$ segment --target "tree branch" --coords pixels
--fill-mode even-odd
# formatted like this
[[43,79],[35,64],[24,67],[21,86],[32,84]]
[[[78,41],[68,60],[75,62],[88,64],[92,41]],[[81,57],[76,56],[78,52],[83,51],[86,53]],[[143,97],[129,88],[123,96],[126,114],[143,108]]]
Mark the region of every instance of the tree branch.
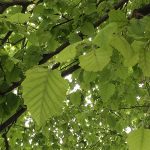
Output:
[[132,18],[140,19],[144,17],[143,16],[149,15],[150,13],[150,4],[145,5],[144,7],[140,8],[134,10],[131,17]]
[[5,36],[1,41],[1,46],[5,44],[12,33],[12,31],[8,31]]
[[[95,28],[97,27],[109,18],[108,13],[110,10],[107,10],[107,13],[103,16],[99,18],[101,19],[97,19],[99,20],[93,24]],[[126,2],[127,4],[128,0],[121,0],[121,1],[114,5],[114,9],[116,10],[123,7]]]
[[76,64],[72,66],[71,67],[61,73],[61,76],[64,77],[72,73],[76,70],[80,68],[79,64]]
[[[43,58],[39,61],[39,65],[43,64],[49,60],[51,58],[59,53],[65,48],[70,45],[69,41],[64,42],[62,45],[61,45],[54,51],[48,54],[43,54]],[[80,68],[81,67],[77,64],[75,65],[70,68],[66,70],[61,73],[62,77],[63,77],[70,74],[71,73]],[[22,81],[21,80],[18,84],[18,82],[14,83],[13,84],[8,90],[4,92],[0,92],[1,95],[3,95],[9,92],[20,85]],[[108,19],[107,15],[105,15],[99,19],[95,24],[94,22],[94,26],[95,28],[97,27],[102,23]],[[129,0],[121,0],[119,3],[114,5],[114,8],[117,9],[126,3]],[[59,67],[59,65],[56,66]],[[84,35],[79,35],[82,36]]]
[[58,24],[57,24],[51,28],[53,29],[57,27],[67,23],[73,21],[73,19],[67,19],[67,20]]
[[25,106],[20,109],[13,115],[7,120],[3,123],[1,124],[0,125],[0,132],[7,128],[8,127],[12,124],[17,121],[17,120],[27,109],[28,108],[24,105]]
[[[27,109],[26,106],[24,109],[24,107],[22,108],[7,120],[2,124],[0,126],[0,131],[1,131],[10,125],[18,119]],[[42,59],[39,61],[39,65],[43,64],[44,63],[54,56],[55,55],[59,53],[65,48],[69,45],[71,44],[68,41],[64,43],[60,46],[53,52],[48,54],[44,54]],[[79,64],[76,64],[72,66],[66,70],[61,73],[61,76],[64,77],[72,73],[76,70],[80,68]],[[94,27],[97,27],[102,23],[108,19],[108,14],[106,14],[98,20],[94,25]],[[0,93],[1,94],[5,94],[9,92],[20,85],[22,81],[19,82],[15,83],[13,83],[13,84],[7,91],[3,92]],[[119,3],[114,6],[114,9],[122,8],[125,3],[129,1],[127,0],[121,0]],[[123,108],[126,109],[130,109],[128,108]],[[57,66],[59,66],[58,64]]]
[[43,64],[49,60],[51,58],[62,51],[63,49],[70,45],[69,41],[68,41],[64,43],[60,46],[54,51],[48,54],[43,54],[43,58],[39,61],[39,65]]
[[[44,63],[54,56],[55,55],[62,51],[63,49],[70,45],[69,41],[68,41],[64,43],[53,52],[48,54],[44,54],[42,60],[40,60],[39,65],[43,64]],[[105,15],[101,17],[98,21],[93,24],[95,28],[97,27],[102,23],[108,19],[108,14],[105,14]],[[119,3],[114,5],[114,9],[117,9],[121,7],[127,2],[129,1],[127,0],[121,0]],[[79,32],[79,36],[83,37],[84,36],[80,33]]]
[[4,140],[5,146],[5,150],[9,150],[9,143],[7,137],[7,133],[4,133],[2,136]]
[[[25,13],[26,10],[28,5],[34,3],[32,2],[33,3],[26,1],[14,1],[10,2],[0,2],[0,14],[4,12],[8,7],[15,5],[17,5],[17,4],[22,6],[22,8],[21,13]],[[1,46],[3,46],[7,41],[11,35],[13,31],[8,31],[4,38],[3,38],[1,42]],[[1,8],[4,9],[1,13]]]
[[[121,107],[117,109],[119,110],[132,109],[136,109],[145,108],[149,108],[150,106],[150,105],[136,105],[138,106],[125,107]],[[115,111],[117,110],[113,110],[111,111]]]
[[15,0],[17,1],[5,2],[0,2],[0,14],[1,14],[9,7],[17,5],[24,7],[26,7],[30,5],[30,4],[34,4],[33,1],[29,1]]

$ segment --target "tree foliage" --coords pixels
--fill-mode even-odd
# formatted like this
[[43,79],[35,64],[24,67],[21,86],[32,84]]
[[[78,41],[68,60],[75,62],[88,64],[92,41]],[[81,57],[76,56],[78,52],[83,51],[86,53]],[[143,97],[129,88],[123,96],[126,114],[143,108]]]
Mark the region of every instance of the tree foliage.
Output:
[[44,150],[68,150],[72,149],[101,150],[149,150],[150,144],[150,27],[150,0],[144,0],[133,1],[123,0],[55,0],[51,1],[47,0],[2,0],[0,4],[0,105],[0,150],[18,150],[29,150],[33,149]]

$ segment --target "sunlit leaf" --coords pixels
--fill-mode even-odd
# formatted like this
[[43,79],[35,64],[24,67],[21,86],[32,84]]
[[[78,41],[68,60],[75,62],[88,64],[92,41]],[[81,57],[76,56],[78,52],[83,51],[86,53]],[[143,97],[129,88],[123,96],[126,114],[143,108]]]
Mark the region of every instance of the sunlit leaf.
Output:
[[150,131],[149,129],[145,129],[141,128],[141,129],[136,130],[132,132],[128,135],[127,142],[129,146],[129,150],[149,150],[150,146]]
[[101,48],[95,49],[88,53],[79,57],[80,65],[83,69],[87,71],[91,71],[95,72],[100,71],[108,64],[110,60],[110,56],[112,55],[112,49],[111,47],[107,47],[107,49]]
[[93,43],[101,47],[107,47],[107,46],[110,42],[112,40],[113,34],[115,34],[117,32],[118,28],[117,23],[111,23],[109,24],[99,31],[93,41]]
[[26,78],[22,84],[23,88],[23,97],[28,108],[28,109],[33,117],[39,125],[44,124],[46,120],[54,115],[56,115],[60,113],[62,111],[63,103],[67,89],[67,84],[65,80],[61,78],[61,77],[57,71],[50,71],[46,69],[42,68],[33,68],[35,69],[28,70],[26,73]]
[[23,23],[29,21],[29,19],[31,15],[27,13],[25,14],[21,13],[18,13],[11,15],[6,19],[9,21],[13,23]]
[[125,66],[129,66],[128,67],[135,65],[137,63],[138,57],[134,52],[131,46],[126,39],[120,36],[114,36],[112,39],[111,43],[110,43],[112,47],[113,47],[119,51],[123,56],[124,58],[124,62]]

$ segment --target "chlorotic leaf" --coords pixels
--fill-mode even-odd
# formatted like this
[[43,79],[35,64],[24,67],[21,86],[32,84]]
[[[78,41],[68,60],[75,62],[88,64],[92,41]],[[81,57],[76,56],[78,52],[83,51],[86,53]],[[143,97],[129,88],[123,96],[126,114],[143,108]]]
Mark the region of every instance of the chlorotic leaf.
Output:
[[58,71],[50,71],[46,69],[42,68],[33,68],[35,69],[28,70],[26,73],[26,78],[22,84],[23,88],[23,96],[26,106],[27,104],[28,109],[33,117],[39,125],[43,124],[47,119],[54,115],[56,115],[60,113],[63,105],[63,101],[65,98],[66,93],[67,89],[67,84],[65,80],[60,76]]
[[112,48],[110,47],[105,48],[107,49],[102,48],[104,49],[100,48],[93,50],[85,55],[80,56],[79,59],[81,68],[82,68],[87,71],[91,71],[95,72],[103,70],[104,67],[108,64],[110,60],[110,56],[112,55]]
[[139,129],[130,133],[128,136],[127,141],[128,147],[129,145],[129,150],[149,150],[150,148],[150,131],[149,129],[145,129],[141,128],[142,129]]

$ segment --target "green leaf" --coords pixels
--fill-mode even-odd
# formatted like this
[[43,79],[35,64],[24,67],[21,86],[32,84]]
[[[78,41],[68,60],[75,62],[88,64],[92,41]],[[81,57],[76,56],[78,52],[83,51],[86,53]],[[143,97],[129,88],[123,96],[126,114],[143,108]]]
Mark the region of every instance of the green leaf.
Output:
[[76,42],[81,41],[81,37],[77,34],[75,33],[71,33],[69,36],[69,41],[71,44]]
[[70,100],[72,103],[73,104],[76,106],[80,105],[81,101],[81,92],[79,90],[77,91],[76,92],[71,94],[70,96]]
[[148,49],[142,49],[144,50],[140,52],[140,60],[139,61],[140,67],[142,70],[145,76],[146,76],[150,77],[150,51],[146,50]]
[[109,23],[107,26],[100,30],[96,36],[93,40],[93,43],[97,45],[98,46],[102,47],[106,47],[110,42],[112,39],[113,35],[117,32],[118,28],[118,25],[115,23]]
[[76,50],[77,52],[76,46],[83,42],[84,41],[81,41],[77,42],[68,46],[62,51],[57,55],[55,60],[61,63],[64,62],[68,61],[72,59],[76,56]]
[[0,118],[2,118],[7,117],[16,112],[16,111],[18,107],[20,102],[20,98],[16,95],[12,93],[7,94],[6,96],[0,97]]
[[22,84],[23,88],[23,96],[25,103],[26,104],[27,104],[28,109],[33,117],[39,125],[43,124],[46,120],[54,115],[60,114],[62,110],[63,102],[64,98],[65,99],[67,88],[67,84],[65,80],[60,76],[58,71],[50,71],[46,69],[42,68],[33,68],[35,69],[28,70],[26,73],[26,78]]
[[128,42],[124,37],[118,36],[114,36],[112,39],[111,43],[110,43],[112,47],[114,47],[116,49],[123,55],[124,59],[124,65],[128,67],[133,66],[137,63],[138,59],[138,55],[135,54],[132,48]]
[[86,35],[91,36],[94,34],[95,30],[93,24],[89,22],[85,22],[83,26],[81,28],[81,32]]
[[104,67],[108,64],[110,60],[110,56],[112,55],[112,48],[110,47],[106,47],[108,48],[103,49],[105,48],[101,48],[95,49],[86,54],[79,57],[80,64],[81,68],[82,68],[87,71],[91,71],[95,72],[103,70]]
[[128,135],[127,142],[127,143],[129,146],[129,150],[149,150],[150,148],[150,131],[149,129],[145,129],[141,128],[141,129],[136,130],[132,132]]
[[25,50],[26,54],[23,58],[23,63],[25,64],[26,68],[29,68],[33,66],[38,64],[38,63],[41,58],[41,49],[37,46],[33,46],[33,45],[29,47]]
[[109,13],[109,21],[112,22],[117,22],[120,26],[120,24],[123,25],[127,23],[127,20],[124,12],[120,10],[111,10]]
[[115,127],[117,122],[116,118],[112,115],[110,115],[107,117],[107,121],[110,127],[113,128]]
[[11,113],[13,112],[14,113],[18,107],[19,105],[20,100],[19,96],[16,95],[12,93],[9,93],[6,97],[6,104],[7,102],[6,107],[7,107],[7,111]]
[[144,27],[140,21],[136,19],[132,19],[130,22],[130,25],[128,27],[128,35],[133,38],[137,40],[140,40],[144,38]]
[[7,71],[11,72],[12,71],[14,67],[14,63],[11,59],[7,59],[4,65],[4,67],[5,67]]
[[34,45],[37,46],[39,46],[39,42],[38,37],[36,32],[32,32],[32,33],[29,34],[31,35],[27,35],[28,40]]
[[133,47],[134,52],[138,54],[139,56],[139,52],[144,49],[145,42],[141,41],[134,40],[131,45],[132,49]]
[[98,75],[94,72],[90,72],[84,71],[83,74],[83,79],[85,83],[89,83],[95,80],[97,76]]
[[29,21],[29,19],[31,15],[27,13],[25,14],[21,13],[18,13],[8,16],[7,20],[13,23],[23,23]]
[[11,72],[8,71],[6,75],[6,79],[8,83],[15,82],[19,81],[20,79],[20,75],[22,74],[21,69],[16,66],[14,66],[14,67],[11,71]]
[[128,69],[129,68],[122,66],[118,68],[117,67],[116,73],[117,77],[118,77],[122,79],[126,79],[128,76]]
[[114,94],[115,90],[115,85],[110,83],[108,83],[100,85],[100,94],[102,99],[107,100],[110,98],[112,98],[110,97]]

